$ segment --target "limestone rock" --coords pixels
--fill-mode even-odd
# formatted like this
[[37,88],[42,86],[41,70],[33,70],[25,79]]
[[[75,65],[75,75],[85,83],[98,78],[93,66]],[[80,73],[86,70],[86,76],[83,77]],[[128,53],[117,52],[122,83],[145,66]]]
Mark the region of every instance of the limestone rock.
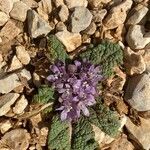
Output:
[[28,81],[31,80],[31,74],[28,70],[24,69],[23,69],[19,72],[20,74],[20,75],[28,80]]
[[144,26],[138,25],[132,25],[131,27],[130,25],[126,38],[127,42],[130,47],[130,48],[135,49],[143,49],[150,41],[150,36],[147,36],[145,32]]
[[82,7],[87,7],[88,3],[87,0],[64,0],[65,4],[67,5],[69,9],[81,6]]
[[5,120],[1,122],[0,123],[0,132],[3,134],[9,130],[11,127],[12,129],[12,122],[11,124],[10,120]]
[[88,0],[89,4],[92,8],[95,8],[100,6],[104,4],[108,4],[111,0]]
[[74,11],[71,16],[71,31],[75,33],[79,33],[81,31],[85,30],[90,24],[92,20],[92,16],[93,17],[91,13],[87,8],[83,7],[76,7],[74,10]]
[[131,139],[132,139],[136,142],[141,146],[141,149],[149,150],[150,148],[150,128],[149,123],[150,125],[150,119],[146,119],[140,118],[141,122],[141,126],[137,126],[133,124],[129,118],[128,119],[126,125],[127,130],[129,131],[129,135]]
[[93,21],[85,31],[84,29],[84,33],[85,33],[89,35],[93,35],[95,33],[96,29],[97,28],[95,23]]
[[13,19],[18,20],[22,22],[24,22],[26,20],[27,12],[30,8],[24,3],[21,1],[17,1],[19,2],[15,2],[13,6],[13,8],[10,13],[10,15]]
[[0,116],[2,116],[6,114],[10,109],[11,105],[13,105],[19,96],[19,94],[15,93],[9,93],[5,95],[0,97]]
[[52,9],[52,0],[42,0],[38,3],[39,7],[37,9],[38,14],[44,19],[48,21],[48,17],[49,19],[48,15],[51,13]]
[[127,21],[127,23],[125,24],[134,25],[140,23],[141,21],[146,15],[148,11],[148,8],[141,4],[137,5],[131,12],[131,15]]
[[150,71],[150,49],[146,49],[148,50],[145,50],[145,52],[143,56],[144,60],[144,61],[146,64],[146,69],[149,73]]
[[23,113],[24,109],[27,107],[28,103],[28,102],[24,95],[22,95],[18,100],[13,108],[13,112],[16,114],[20,114]]
[[32,38],[37,38],[38,36],[47,35],[52,29],[52,27],[44,20],[33,10],[28,10],[28,16],[27,14],[28,20],[28,27],[29,33]]
[[126,48],[124,51],[124,63],[126,70],[127,74],[131,75],[138,74],[142,74],[146,69],[146,64],[142,55],[137,53],[137,52],[132,51],[130,48]]
[[62,5],[64,5],[64,0],[54,0],[54,3],[56,7],[58,7]]
[[24,46],[17,46],[16,49],[16,54],[17,58],[21,61],[21,63],[25,65],[29,64],[30,60],[30,56],[27,51],[26,51]]
[[59,12],[59,17],[62,22],[68,21],[67,20],[69,15],[69,11],[66,5],[62,5]]
[[22,68],[24,66],[22,64],[16,56],[15,55],[12,59],[10,66],[8,70],[8,72],[16,70]]
[[37,8],[38,7],[38,3],[36,1],[32,0],[20,0],[28,6],[28,7],[33,8]]
[[6,14],[10,14],[8,13],[12,10],[13,6],[13,1],[11,0],[0,0],[0,10],[6,13]]
[[93,21],[97,23],[102,23],[102,21],[106,15],[107,14],[107,10],[106,9],[102,9],[100,10],[96,10],[92,11],[93,17]]
[[58,31],[62,31],[67,30],[67,29],[66,25],[62,22],[59,22],[56,26],[56,30]]
[[135,76],[134,76],[128,80],[128,83],[125,94],[125,99],[131,106],[132,107],[138,111],[146,111],[150,110],[150,91],[149,93],[150,89],[150,73],[143,73],[143,74]]
[[1,30],[0,32],[0,36],[2,39],[2,44],[4,44],[12,40],[18,35],[20,34],[23,29],[23,24],[20,22],[16,21],[12,19],[10,19]]
[[118,5],[113,7],[109,12],[109,13],[106,17],[104,21],[104,24],[107,29],[113,29],[117,27],[121,24],[123,24],[126,19],[127,15],[128,12],[132,5],[133,1],[131,0],[124,0],[123,2]]
[[27,150],[29,146],[30,135],[27,131],[28,130],[23,129],[19,128],[21,129],[17,129],[11,130],[12,131],[6,133],[1,139],[0,144],[1,142],[0,149],[5,148],[5,144],[6,145],[10,148],[8,149],[21,150]]
[[9,18],[7,14],[1,11],[0,12],[0,26],[2,26],[7,22]]
[[0,93],[5,94],[3,93],[8,93],[14,89],[15,88],[21,85],[21,82],[20,84],[19,79],[17,75],[13,73],[14,74],[11,74],[7,76],[5,76],[5,78],[0,79],[0,85],[3,85],[1,86],[0,87]]
[[66,31],[61,31],[57,33],[56,34],[57,38],[63,43],[66,48],[68,52],[70,52],[74,50],[79,46],[81,45],[81,35],[78,33],[72,33],[65,30]]
[[115,143],[114,141],[111,146],[111,150],[135,150],[135,148],[129,140],[128,140],[126,135],[124,133],[121,138],[120,137],[119,142],[117,139]]

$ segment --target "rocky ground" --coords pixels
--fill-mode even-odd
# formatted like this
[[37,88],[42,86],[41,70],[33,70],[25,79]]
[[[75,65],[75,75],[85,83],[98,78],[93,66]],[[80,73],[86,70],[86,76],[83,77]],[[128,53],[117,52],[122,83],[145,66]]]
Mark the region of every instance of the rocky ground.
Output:
[[[45,58],[47,43],[47,34],[54,34],[64,45],[68,53],[72,56],[82,50],[84,50],[89,43],[96,43],[103,39],[108,39],[119,44],[123,48],[124,56],[124,63],[121,69],[116,68],[116,76],[108,80],[108,88],[104,93],[107,105],[115,104],[118,112],[122,117],[121,135],[116,138],[111,138],[101,131],[96,134],[102,149],[117,150],[150,150],[150,92],[150,4],[149,0],[0,0],[0,96],[0,149],[11,150],[9,149],[20,150],[48,149],[46,144],[48,132],[47,120],[42,118],[40,113],[29,114],[38,106],[31,104],[32,97],[38,88],[44,81],[47,75],[45,70],[50,66]],[[112,86],[112,83],[119,84],[118,88]],[[115,94],[119,91],[122,94]]]

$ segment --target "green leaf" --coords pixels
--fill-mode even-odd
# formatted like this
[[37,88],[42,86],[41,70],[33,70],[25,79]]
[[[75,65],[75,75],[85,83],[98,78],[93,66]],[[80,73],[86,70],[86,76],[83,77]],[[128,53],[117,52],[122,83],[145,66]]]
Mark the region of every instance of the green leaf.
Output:
[[85,58],[94,64],[97,64],[102,66],[104,76],[109,77],[113,74],[113,70],[115,66],[122,64],[123,60],[123,53],[121,48],[118,44],[112,43],[108,41],[104,40],[102,43],[95,47],[91,48],[90,48],[86,51],[80,54],[81,59],[82,58]]
[[95,150],[98,146],[97,142],[94,139],[94,134],[93,129],[90,122],[89,122],[87,118],[83,117],[81,117],[76,124],[73,124],[73,128],[72,143],[72,150]]
[[119,118],[117,114],[113,111],[109,110],[109,108],[107,107],[99,101],[93,108],[90,108],[90,114],[89,121],[93,124],[98,127],[104,132],[109,135],[113,137],[117,135],[119,131],[118,130],[120,126]]
[[63,122],[61,121],[59,116],[58,115],[54,115],[52,119],[51,129],[50,130],[48,138],[48,146],[50,150],[70,150],[71,148],[71,124],[68,122]]
[[38,90],[38,92],[35,96],[34,94],[33,101],[33,102],[42,104],[46,104],[46,103],[54,101],[54,89],[50,87],[47,85],[42,85]]
[[48,58],[49,58],[51,62],[55,62],[56,60],[60,60],[64,62],[65,62],[66,59],[69,59],[69,55],[66,53],[64,45],[59,41],[55,35],[50,35],[48,39]]

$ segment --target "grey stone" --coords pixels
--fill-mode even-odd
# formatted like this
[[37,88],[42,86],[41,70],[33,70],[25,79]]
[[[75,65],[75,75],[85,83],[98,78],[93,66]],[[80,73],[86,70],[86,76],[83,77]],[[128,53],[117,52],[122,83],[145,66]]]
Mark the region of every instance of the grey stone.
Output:
[[90,24],[92,20],[93,15],[91,13],[87,8],[83,7],[76,7],[74,11],[71,16],[71,24],[72,26],[71,31],[75,33],[79,33],[81,31],[85,30]]
[[150,41],[150,36],[147,34],[145,32],[144,26],[138,25],[131,25],[128,30],[128,32],[126,38],[127,42],[131,49],[143,49]]
[[134,76],[128,80],[128,83],[125,94],[125,99],[130,105],[132,107],[138,111],[146,111],[150,110],[150,73],[142,73],[144,74]]
[[32,38],[37,38],[39,36],[43,35],[47,35],[52,29],[52,27],[47,23],[49,22],[47,22],[43,19],[33,10],[28,10],[27,16],[28,20],[28,27],[29,33]]
[[125,24],[134,25],[140,23],[141,21],[146,15],[148,11],[148,8],[141,4],[137,5],[131,12],[131,14],[132,14],[127,21],[127,23]]

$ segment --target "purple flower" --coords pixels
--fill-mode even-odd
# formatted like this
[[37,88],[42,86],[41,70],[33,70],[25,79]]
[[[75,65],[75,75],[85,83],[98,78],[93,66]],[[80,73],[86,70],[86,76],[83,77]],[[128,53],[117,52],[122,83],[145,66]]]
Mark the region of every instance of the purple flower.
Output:
[[73,64],[69,64],[67,65],[61,62],[60,61],[50,67],[51,73],[47,78],[47,79],[52,85],[59,94],[59,99],[60,107],[55,110],[61,111],[61,119],[62,121],[66,120],[73,121],[71,120],[76,120],[80,117],[81,113],[86,116],[90,116],[89,112],[88,107],[93,105],[96,103],[95,98],[96,94],[97,96],[97,91],[96,87],[98,83],[98,82],[102,80],[101,70],[100,66],[96,66],[90,63],[85,60],[81,61],[75,60]]

